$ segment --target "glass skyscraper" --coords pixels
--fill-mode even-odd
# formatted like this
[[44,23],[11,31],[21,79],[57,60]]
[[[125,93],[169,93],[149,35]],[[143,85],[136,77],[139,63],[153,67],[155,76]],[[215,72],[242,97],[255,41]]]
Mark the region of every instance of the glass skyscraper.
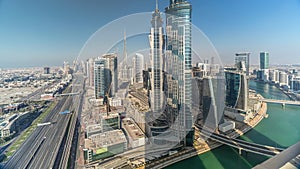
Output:
[[135,82],[138,83],[142,83],[143,81],[143,76],[144,60],[144,56],[142,54],[138,53],[137,52],[133,58],[133,74],[132,78],[133,77]]
[[116,91],[117,93],[118,87],[118,63],[117,54],[113,53],[111,54],[106,54],[102,56],[106,61],[107,63],[106,67],[108,70],[108,79],[107,83],[108,89],[111,85],[110,94],[111,96],[115,96]]
[[260,55],[260,69],[269,69],[269,53],[267,52],[261,52]]
[[117,65],[118,67],[117,55],[115,54],[107,54],[94,60],[94,77],[95,95],[96,99],[103,98],[110,87],[110,91],[109,96],[114,96],[117,91],[118,87],[118,72]]
[[249,75],[250,71],[249,72],[250,66],[250,54],[249,52],[245,52],[243,53],[236,53],[235,56],[236,54],[235,59],[235,64],[238,65],[241,63],[239,62],[244,62],[244,63],[246,67],[246,74]]
[[149,37],[150,49],[151,74],[150,79],[151,86],[150,95],[150,103],[151,109],[153,113],[154,118],[159,118],[159,117],[163,110],[162,111],[163,103],[163,72],[164,66],[163,68],[164,48],[165,48],[163,30],[163,22],[161,16],[161,15],[158,9],[156,9],[153,13],[152,17],[151,24],[152,25]]
[[94,63],[94,77],[95,93],[95,97],[96,99],[103,98],[108,88],[106,84],[108,79],[106,77],[108,76],[108,72],[106,68],[107,67],[107,63],[105,59],[101,58],[97,58]]
[[172,126],[174,130],[174,134],[175,138],[179,139],[180,144],[187,145],[191,145],[192,136],[191,132],[192,126],[191,100],[192,96],[191,94],[192,63],[191,32],[191,15],[192,7],[190,3],[185,0],[170,0],[170,5],[165,9],[166,15],[166,32],[167,36],[166,41],[166,68],[168,88],[167,94],[168,104],[172,106],[173,110],[170,110],[171,115],[174,119]]
[[248,81],[245,73],[243,73],[236,71],[232,71],[226,70],[225,74],[226,82],[226,106],[230,107],[231,108],[240,109],[246,111],[248,107]]

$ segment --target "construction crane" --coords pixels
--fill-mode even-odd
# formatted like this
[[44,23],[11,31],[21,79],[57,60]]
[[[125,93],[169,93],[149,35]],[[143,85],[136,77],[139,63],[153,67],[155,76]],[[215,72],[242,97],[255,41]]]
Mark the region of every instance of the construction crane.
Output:
[[104,97],[103,103],[107,106],[106,107],[107,117],[109,114],[109,113],[111,110],[109,103],[109,94],[111,89],[112,83],[111,83]]

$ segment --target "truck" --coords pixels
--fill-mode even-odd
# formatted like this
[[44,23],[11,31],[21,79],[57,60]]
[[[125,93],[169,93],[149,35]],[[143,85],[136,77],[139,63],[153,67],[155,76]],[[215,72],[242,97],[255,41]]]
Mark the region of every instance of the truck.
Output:
[[38,127],[43,126],[51,125],[53,123],[49,122],[44,122],[46,123],[38,123],[37,125]]

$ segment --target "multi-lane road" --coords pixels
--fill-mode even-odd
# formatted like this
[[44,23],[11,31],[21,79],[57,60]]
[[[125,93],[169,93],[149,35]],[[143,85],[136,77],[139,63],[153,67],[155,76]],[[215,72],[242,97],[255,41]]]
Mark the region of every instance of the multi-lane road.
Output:
[[59,140],[62,135],[64,129],[67,125],[68,118],[71,118],[67,115],[59,115],[59,112],[64,109],[68,109],[71,103],[71,98],[63,98],[58,101],[55,107],[48,115],[44,120],[44,122],[50,121],[54,123],[47,126],[38,127],[28,138],[22,145],[13,155],[5,165],[4,168],[13,169],[22,168],[51,168],[45,165],[50,165],[49,163],[42,166],[43,162],[43,158],[46,158],[46,161],[50,162],[52,157],[55,155],[57,147],[59,147]]
[[[48,114],[44,120],[44,122],[54,122],[50,125],[39,127],[34,131],[15,153],[9,159],[4,168],[10,169],[14,169],[37,168],[53,168],[54,164],[57,163],[57,157],[60,156],[62,157],[58,163],[68,161],[68,153],[65,157],[60,154],[64,152],[59,150],[68,150],[69,146],[65,145],[64,136],[69,134],[69,132],[74,134],[74,129],[73,124],[77,124],[76,123],[77,118],[72,118],[75,116],[77,117],[78,109],[79,102],[81,98],[80,96],[66,96],[58,99],[56,105],[52,111]],[[83,76],[76,76],[74,80],[77,84],[81,83],[83,79]],[[62,115],[58,112],[65,111],[66,110],[77,110],[70,114]],[[67,93],[71,92],[71,88],[76,88],[76,90],[82,89],[80,85],[76,86],[73,86],[67,89]],[[70,142],[72,142],[72,134],[69,137]],[[67,147],[67,149],[61,149],[61,147]],[[78,99],[74,99],[73,97],[78,97]],[[71,129],[67,127],[70,125]]]

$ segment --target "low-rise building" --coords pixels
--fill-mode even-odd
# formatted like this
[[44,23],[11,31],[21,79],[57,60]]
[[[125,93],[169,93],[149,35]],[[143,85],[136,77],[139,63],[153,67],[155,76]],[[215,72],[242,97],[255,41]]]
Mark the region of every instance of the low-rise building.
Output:
[[146,136],[145,135],[135,122],[130,118],[126,118],[122,120],[122,128],[125,130],[127,138],[128,138],[128,143],[129,143],[128,147],[135,148],[140,146],[144,146],[146,144],[147,140]]
[[124,152],[127,148],[127,141],[125,136],[122,130],[112,130],[114,131],[110,131],[98,134],[93,135],[86,139],[85,138],[84,153],[84,158],[87,163],[105,158]]

